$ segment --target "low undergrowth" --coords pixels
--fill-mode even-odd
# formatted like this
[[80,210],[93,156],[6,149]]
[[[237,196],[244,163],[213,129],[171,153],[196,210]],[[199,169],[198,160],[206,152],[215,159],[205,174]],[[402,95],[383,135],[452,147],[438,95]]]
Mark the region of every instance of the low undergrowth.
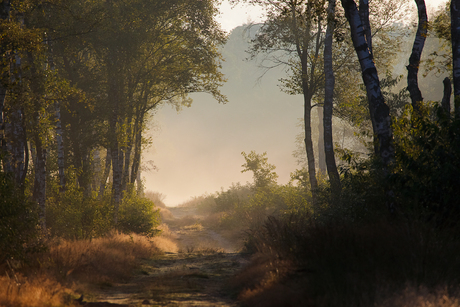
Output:
[[0,306],[10,307],[31,306],[72,306],[72,300],[78,297],[78,294],[90,292],[93,287],[99,285],[108,285],[127,280],[139,264],[141,259],[149,258],[163,252],[159,248],[168,249],[167,238],[159,241],[161,247],[151,238],[135,234],[111,233],[107,236],[91,240],[55,240],[48,243],[46,252],[37,254],[25,264],[21,262],[8,262],[1,268],[4,274],[0,277]]
[[284,302],[283,306],[452,306],[460,306],[460,262],[458,258],[460,243],[456,238],[460,232],[456,229],[438,229],[426,223],[388,220],[375,221],[371,223],[317,223],[313,218],[293,217],[284,220],[270,217],[263,226],[251,232],[252,249],[256,251],[251,265],[233,279],[233,286],[239,289],[239,298],[246,306],[280,306],[278,302]]

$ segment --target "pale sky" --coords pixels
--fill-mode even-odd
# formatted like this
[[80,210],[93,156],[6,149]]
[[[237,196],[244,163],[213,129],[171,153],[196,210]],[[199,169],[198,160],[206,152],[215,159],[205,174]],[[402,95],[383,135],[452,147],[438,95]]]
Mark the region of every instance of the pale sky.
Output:
[[[227,0],[223,0],[220,8],[221,14],[218,18],[218,20],[221,24],[223,29],[229,32],[234,28],[241,25],[248,23],[248,21],[259,22],[263,20],[263,12],[260,8],[253,6],[244,4],[240,4],[232,8],[232,7]],[[446,2],[446,0],[425,0],[428,10],[436,8],[441,4]]]
[[[273,116],[274,131],[265,131],[259,126],[253,125],[242,135],[236,137],[236,141],[231,142],[222,131],[225,124],[231,131],[233,122],[243,123],[244,118],[224,118],[230,107],[238,105],[238,101],[229,101],[227,105],[219,105],[213,100],[194,97],[194,103],[191,108],[185,109],[179,114],[167,106],[160,109],[155,115],[149,127],[153,145],[144,152],[143,157],[144,170],[142,176],[147,190],[160,192],[166,196],[165,203],[169,206],[175,206],[197,196],[218,191],[222,188],[226,189],[233,183],[239,182],[243,184],[252,180],[250,173],[241,173],[241,166],[244,162],[241,151],[262,153],[267,150],[268,162],[276,165],[280,185],[288,182],[290,173],[298,167],[292,155],[296,133],[300,133],[302,129],[294,127],[295,132],[283,132],[283,135],[276,135],[277,130],[282,132],[286,122],[281,123],[278,119],[280,113],[269,115],[277,106],[269,106],[268,110],[261,110],[261,116]],[[229,32],[236,27],[251,22],[262,22],[263,12],[255,7],[246,5],[238,5],[233,9],[226,0],[220,6],[221,14],[218,19],[225,31]],[[297,119],[302,117],[302,100],[300,96],[291,106],[287,109],[280,112],[294,115],[288,122],[293,125],[297,124]],[[438,6],[446,0],[426,0],[429,12]],[[261,73],[255,70],[252,83],[257,87],[257,78]],[[278,101],[286,106],[288,98],[283,97]],[[254,133],[258,133],[256,138],[243,142]],[[245,65],[245,61],[241,60],[241,65]],[[249,99],[243,103],[252,103]],[[152,165],[158,168],[153,170]]]

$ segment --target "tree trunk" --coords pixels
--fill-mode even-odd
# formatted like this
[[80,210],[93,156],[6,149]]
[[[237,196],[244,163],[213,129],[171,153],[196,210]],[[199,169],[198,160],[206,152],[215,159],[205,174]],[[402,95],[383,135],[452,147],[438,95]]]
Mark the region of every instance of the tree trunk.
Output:
[[43,146],[43,144],[38,133],[36,133],[34,139],[35,146],[36,152],[36,156],[34,165],[35,171],[34,186],[33,195],[33,199],[39,209],[39,220],[42,232],[45,237],[47,233],[46,222],[46,168],[47,150]]
[[451,116],[450,115],[451,110],[450,101],[452,91],[451,82],[449,78],[447,76],[443,81],[444,89],[442,101],[442,106],[447,115]]
[[[122,196],[122,187],[121,183],[122,177],[122,170],[120,166],[120,160],[122,160],[122,155],[119,149],[119,145],[118,140],[116,135],[113,135],[110,147],[112,160],[112,200],[114,212],[114,225],[117,225],[118,219],[118,209],[121,202]],[[110,122],[110,128],[113,132],[112,133],[116,134],[116,125],[113,119]]]
[[328,10],[328,20],[325,40],[324,55],[325,88],[324,109],[323,113],[324,135],[324,148],[327,171],[331,185],[334,199],[338,200],[340,197],[341,188],[340,177],[337,168],[334,152],[332,126],[333,102],[333,95],[335,82],[335,78],[333,70],[332,55],[332,51],[333,33],[335,25],[334,23],[336,0],[329,0]]
[[65,183],[65,175],[64,171],[65,161],[64,154],[63,133],[61,121],[60,106],[59,102],[56,101],[55,104],[56,127],[55,129],[56,133],[57,151],[58,158],[59,180],[59,189],[61,193],[65,192],[66,188]]
[[372,40],[372,36],[371,31],[369,19],[369,1],[367,0],[360,0],[359,3],[359,13],[363,26],[365,39],[366,39],[370,54],[373,56]]
[[318,120],[318,128],[319,132],[318,139],[318,162],[319,170],[322,175],[325,175],[327,170],[326,165],[325,153],[324,148],[324,132],[323,111],[323,107],[319,106],[317,106]]
[[[7,156],[4,159],[4,170],[12,174],[16,186],[23,192],[24,188],[26,169],[25,170],[26,162],[25,164],[26,133],[23,109],[23,102],[24,98],[21,89],[16,89],[14,97],[9,101],[4,120],[6,147]],[[15,55],[14,59],[10,66],[11,84],[19,83],[22,78],[21,71],[21,56]]]
[[[142,129],[140,126],[137,130],[135,137],[134,151],[134,155],[132,164],[131,173],[131,184],[133,184],[137,180],[139,171],[141,156],[142,136]],[[142,183],[138,182],[137,182],[138,185]]]
[[426,9],[425,2],[424,0],[415,0],[417,6],[418,12],[418,27],[411,54],[409,60],[409,64],[407,67],[408,72],[407,79],[408,87],[407,87],[410,94],[412,106],[414,111],[418,112],[420,108],[420,105],[423,101],[423,97],[418,85],[418,72],[420,64],[421,56],[424,46],[427,35],[428,25],[428,21]]
[[388,169],[394,160],[395,154],[392,142],[391,117],[390,118],[389,108],[385,103],[384,98],[381,92],[378,74],[370,52],[364,35],[363,26],[354,0],[342,0],[343,7],[350,26],[352,40],[358,57],[361,68],[363,81],[366,88],[370,113],[373,125],[374,139],[378,146],[378,153],[385,168]]
[[[116,227],[118,220],[118,211],[122,198],[122,177],[123,155],[119,145],[118,136],[119,118],[120,90],[116,75],[111,74],[109,82],[108,95],[109,102],[112,104],[111,114],[109,118],[109,147],[111,151],[112,165],[112,202],[114,213],[113,222]],[[113,68],[112,71],[116,71]]]
[[101,173],[101,164],[100,151],[98,147],[97,149],[93,150],[93,154],[92,152],[93,157],[92,170],[91,191],[97,191],[97,190],[100,186],[100,182],[102,174]]
[[18,101],[12,105],[10,105],[10,109],[6,112],[5,121],[5,134],[7,155],[4,162],[4,171],[12,174],[16,185],[19,189],[23,190],[24,186],[26,169],[25,167],[26,145],[26,138],[25,133],[23,112],[19,105]]
[[306,148],[307,159],[309,176],[313,201],[314,204],[316,204],[316,191],[318,186],[317,182],[316,173],[315,159],[314,155],[312,138],[311,119],[311,98],[304,90],[304,112],[305,138],[304,140]]
[[109,148],[108,147],[106,155],[104,172],[102,176],[101,183],[100,182],[99,196],[100,200],[102,198],[104,194],[108,176],[109,176],[112,159],[111,153],[111,149]]
[[124,165],[122,179],[122,190],[126,192],[127,186],[127,184],[131,181],[129,180],[130,168],[131,155],[133,144],[133,138],[134,138],[132,134],[133,129],[132,128],[132,122],[131,118],[128,118],[127,131],[127,135],[128,137],[126,141],[126,145],[124,147],[125,151],[124,160]]
[[0,153],[1,155],[4,150],[5,143],[4,128],[5,130],[4,121],[4,104],[6,96],[6,89],[2,84],[0,81]]
[[[389,107],[385,104],[384,98],[381,92],[379,79],[372,55],[368,47],[364,33],[362,22],[360,17],[354,0],[341,0],[350,28],[353,44],[357,54],[361,68],[363,81],[366,89],[369,106],[370,114],[372,120],[374,137],[374,147],[381,160],[383,167],[383,173],[387,175],[395,159],[395,151],[392,142],[392,138],[391,119],[389,111]],[[387,206],[391,214],[394,214],[396,210],[395,206],[394,193],[390,188],[386,193],[387,201],[386,199]]]
[[451,33],[452,47],[453,69],[453,76],[454,98],[455,118],[460,118],[460,1],[456,0],[451,0]]
[[[55,101],[54,105],[56,121],[55,131],[56,135],[57,155],[58,168],[59,180],[59,189],[60,193],[64,193],[66,188],[65,185],[65,162],[64,151],[63,134],[61,117],[60,106],[60,101]],[[54,73],[55,67],[53,55],[52,40],[48,34],[47,41],[49,54],[48,59],[50,68]]]
[[[0,154],[4,154],[6,150],[6,143],[4,131],[5,131],[5,120],[4,107],[7,91],[5,84],[7,79],[9,75],[1,73],[0,76],[0,134]],[[0,20],[8,20],[10,15],[10,2],[12,1],[7,1],[3,0],[0,4]],[[0,51],[3,56],[5,52],[1,47]],[[0,71],[3,71],[3,67],[1,67]],[[5,166],[3,166],[3,170],[5,171]]]

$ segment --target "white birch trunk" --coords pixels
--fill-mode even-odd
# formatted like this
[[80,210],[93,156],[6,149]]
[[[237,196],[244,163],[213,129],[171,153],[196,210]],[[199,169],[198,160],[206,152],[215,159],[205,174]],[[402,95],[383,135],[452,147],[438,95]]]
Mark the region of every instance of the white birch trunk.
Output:
[[352,40],[358,57],[361,68],[363,80],[366,88],[370,113],[372,119],[374,136],[375,140],[378,144],[378,152],[385,167],[388,168],[394,160],[394,150],[392,142],[391,118],[389,112],[389,108],[385,103],[380,87],[379,77],[370,51],[367,45],[364,28],[354,0],[342,0],[342,4],[344,8],[350,27]]
[[[354,0],[342,0],[342,5],[345,11],[345,14],[349,23],[353,44],[357,54],[361,68],[363,80],[366,88],[369,106],[370,114],[373,126],[374,138],[375,147],[383,165],[383,170],[384,174],[388,174],[389,170],[393,163],[395,158],[395,151],[392,142],[392,138],[391,119],[388,106],[385,103],[380,87],[379,77],[373,59],[372,54],[369,49],[366,40],[364,28]],[[394,194],[392,190],[386,190],[387,204],[390,213],[395,213]]]

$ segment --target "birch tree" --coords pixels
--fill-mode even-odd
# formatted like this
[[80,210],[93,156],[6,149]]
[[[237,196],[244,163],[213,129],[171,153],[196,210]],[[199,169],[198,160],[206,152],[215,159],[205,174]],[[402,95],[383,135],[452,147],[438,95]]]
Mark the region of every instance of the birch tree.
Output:
[[[393,135],[392,135],[390,111],[389,107],[386,105],[380,87],[380,83],[376,67],[375,66],[371,50],[369,49],[363,24],[355,2],[354,0],[342,0],[342,5],[345,11],[346,16],[350,26],[351,36],[361,68],[362,76],[366,89],[369,106],[370,116],[372,120],[376,153],[379,156],[384,168],[384,173],[388,173],[395,159],[395,150],[392,141]],[[387,203],[388,208],[391,213],[395,212],[394,196],[392,191],[388,189],[387,194],[388,198]]]

